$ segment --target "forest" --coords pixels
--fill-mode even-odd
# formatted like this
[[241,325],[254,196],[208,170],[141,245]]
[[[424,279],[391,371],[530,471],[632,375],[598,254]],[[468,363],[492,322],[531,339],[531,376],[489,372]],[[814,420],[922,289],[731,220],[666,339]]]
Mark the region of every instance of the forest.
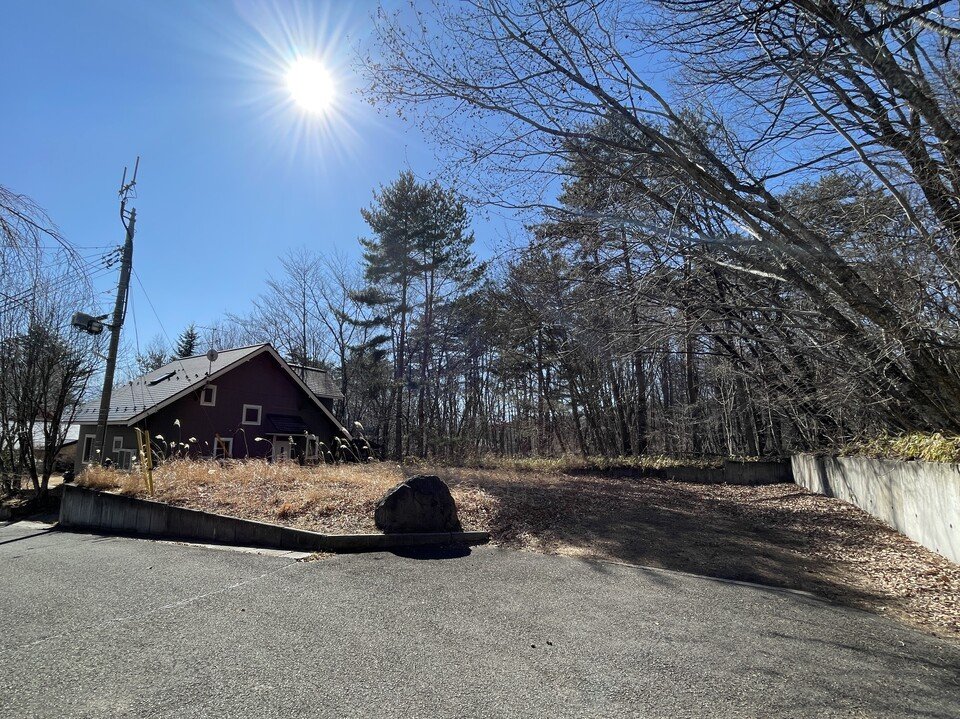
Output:
[[[234,340],[270,339],[296,359],[332,367],[345,393],[343,416],[364,426],[387,455],[457,459],[485,453],[535,455],[781,456],[795,450],[827,448],[883,432],[960,430],[957,308],[960,154],[955,25],[938,2],[912,8],[889,3],[695,0],[542,3],[477,0],[437,4],[430,12],[378,14],[375,45],[365,60],[371,100],[420,124],[447,154],[452,182],[420,182],[409,172],[377,191],[364,216],[370,228],[358,265],[310,249],[281,259],[283,268],[249,314],[226,318]],[[469,208],[484,205],[525,209],[531,217],[523,243],[486,264],[471,253]]]
[[[446,161],[443,179],[421,178],[409,169],[372,193],[358,260],[328,252],[322,239],[284,257],[248,311],[224,316],[213,328],[184,330],[180,351],[204,342],[226,347],[267,340],[296,362],[329,368],[340,383],[344,423],[359,427],[385,457],[461,461],[480,456],[783,456],[795,451],[831,448],[886,432],[960,431],[960,378],[957,292],[960,279],[960,126],[955,22],[938,2],[915,6],[855,1],[599,0],[560,2],[472,0],[436,4],[421,12],[377,13],[372,43],[363,57],[368,99],[385,112],[398,112],[430,136]],[[522,213],[528,224],[514,247],[479,261],[471,219],[489,206]],[[158,341],[138,358],[147,369],[175,350]]]

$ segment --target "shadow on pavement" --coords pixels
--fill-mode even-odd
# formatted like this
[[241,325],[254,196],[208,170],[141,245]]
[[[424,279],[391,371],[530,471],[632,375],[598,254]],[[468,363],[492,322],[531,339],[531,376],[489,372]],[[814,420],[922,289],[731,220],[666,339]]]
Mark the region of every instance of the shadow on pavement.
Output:
[[53,529],[48,529],[33,533],[20,536],[8,540],[0,541],[0,545],[4,545],[20,541],[38,537],[46,535],[55,530]]
[[[499,546],[561,554],[595,562],[590,564],[599,572],[605,571],[602,561],[669,569],[716,578],[805,591],[851,606],[896,614],[903,606],[904,597],[890,594],[856,564],[865,559],[882,561],[880,549],[900,548],[899,534],[871,517],[833,500],[807,493],[790,484],[749,487],[726,485],[701,485],[654,479],[443,468],[435,470],[453,486],[479,487],[495,501],[487,527]],[[947,587],[939,601],[948,601]]]
[[453,545],[444,547],[416,547],[393,550],[391,553],[397,556],[410,559],[423,560],[438,560],[462,558],[471,555],[471,548],[466,545]]

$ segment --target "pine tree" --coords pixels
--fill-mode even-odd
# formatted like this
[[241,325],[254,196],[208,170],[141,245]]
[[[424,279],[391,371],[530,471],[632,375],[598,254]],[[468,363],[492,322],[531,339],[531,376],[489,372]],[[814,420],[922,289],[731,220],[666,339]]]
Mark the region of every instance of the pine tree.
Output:
[[377,309],[383,325],[392,329],[394,364],[394,384],[392,392],[392,404],[394,416],[392,456],[399,460],[403,453],[404,392],[407,372],[407,336],[413,300],[414,282],[419,270],[415,249],[426,224],[426,194],[411,172],[403,172],[395,182],[375,193],[373,206],[360,211],[376,237],[359,240],[363,248],[364,276],[369,288],[357,300]]
[[[462,199],[453,192],[442,188],[438,183],[418,183],[411,172],[403,172],[395,182],[375,193],[373,204],[360,212],[375,235],[371,238],[360,240],[363,249],[364,273],[367,289],[355,295],[356,300],[372,308],[380,325],[390,330],[390,334],[382,336],[383,344],[391,340],[393,349],[394,383],[391,401],[393,416],[391,456],[400,459],[403,453],[405,393],[416,384],[419,391],[417,418],[420,426],[418,433],[418,451],[425,453],[425,385],[431,348],[431,333],[438,300],[453,287],[462,288],[477,278],[479,272],[470,247],[473,239]],[[421,346],[419,381],[414,382],[410,372],[411,356],[415,354],[410,348],[412,328],[416,330]]]
[[417,443],[419,456],[424,457],[428,452],[428,408],[431,402],[434,377],[432,369],[437,320],[450,300],[462,295],[472,289],[484,271],[483,266],[478,265],[472,251],[473,235],[469,230],[469,219],[463,198],[454,190],[442,188],[439,183],[435,182],[424,188],[426,196],[426,222],[423,233],[419,236],[416,248],[420,273],[419,281],[422,286],[422,309],[414,332],[420,346],[419,359],[417,413]]
[[182,358],[191,357],[196,353],[196,349],[199,342],[199,335],[196,330],[195,323],[190,323],[179,336],[175,349],[177,357]]

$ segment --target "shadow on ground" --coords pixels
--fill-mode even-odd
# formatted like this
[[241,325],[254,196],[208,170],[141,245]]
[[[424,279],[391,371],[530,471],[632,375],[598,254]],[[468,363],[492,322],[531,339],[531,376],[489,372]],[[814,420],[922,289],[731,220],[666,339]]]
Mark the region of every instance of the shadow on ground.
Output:
[[[807,591],[852,606],[889,613],[936,634],[960,638],[956,617],[928,616],[911,611],[905,600],[918,594],[908,586],[898,593],[873,576],[905,569],[881,566],[897,559],[897,552],[905,553],[911,567],[925,562],[948,577],[930,597],[947,607],[960,601],[960,568],[904,538],[884,524],[848,504],[809,493],[791,484],[752,487],[690,484],[656,479],[635,479],[580,475],[489,472],[482,470],[443,469],[438,471],[454,485],[477,486],[496,499],[489,526],[494,542],[502,546],[676,570],[708,576]],[[934,614],[928,600],[926,614]]]
[[397,556],[410,559],[423,560],[437,560],[454,559],[466,557],[471,554],[471,547],[464,545],[450,545],[452,546],[429,547],[414,547],[394,549],[391,553]]

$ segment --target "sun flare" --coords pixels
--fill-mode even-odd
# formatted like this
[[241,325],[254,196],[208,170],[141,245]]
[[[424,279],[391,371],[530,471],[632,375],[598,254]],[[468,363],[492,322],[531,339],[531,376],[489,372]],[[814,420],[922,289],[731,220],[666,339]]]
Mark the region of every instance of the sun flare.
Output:
[[328,112],[334,103],[336,87],[328,70],[317,60],[301,57],[296,60],[289,68],[286,75],[286,84],[293,99],[301,108],[310,113],[319,115]]

